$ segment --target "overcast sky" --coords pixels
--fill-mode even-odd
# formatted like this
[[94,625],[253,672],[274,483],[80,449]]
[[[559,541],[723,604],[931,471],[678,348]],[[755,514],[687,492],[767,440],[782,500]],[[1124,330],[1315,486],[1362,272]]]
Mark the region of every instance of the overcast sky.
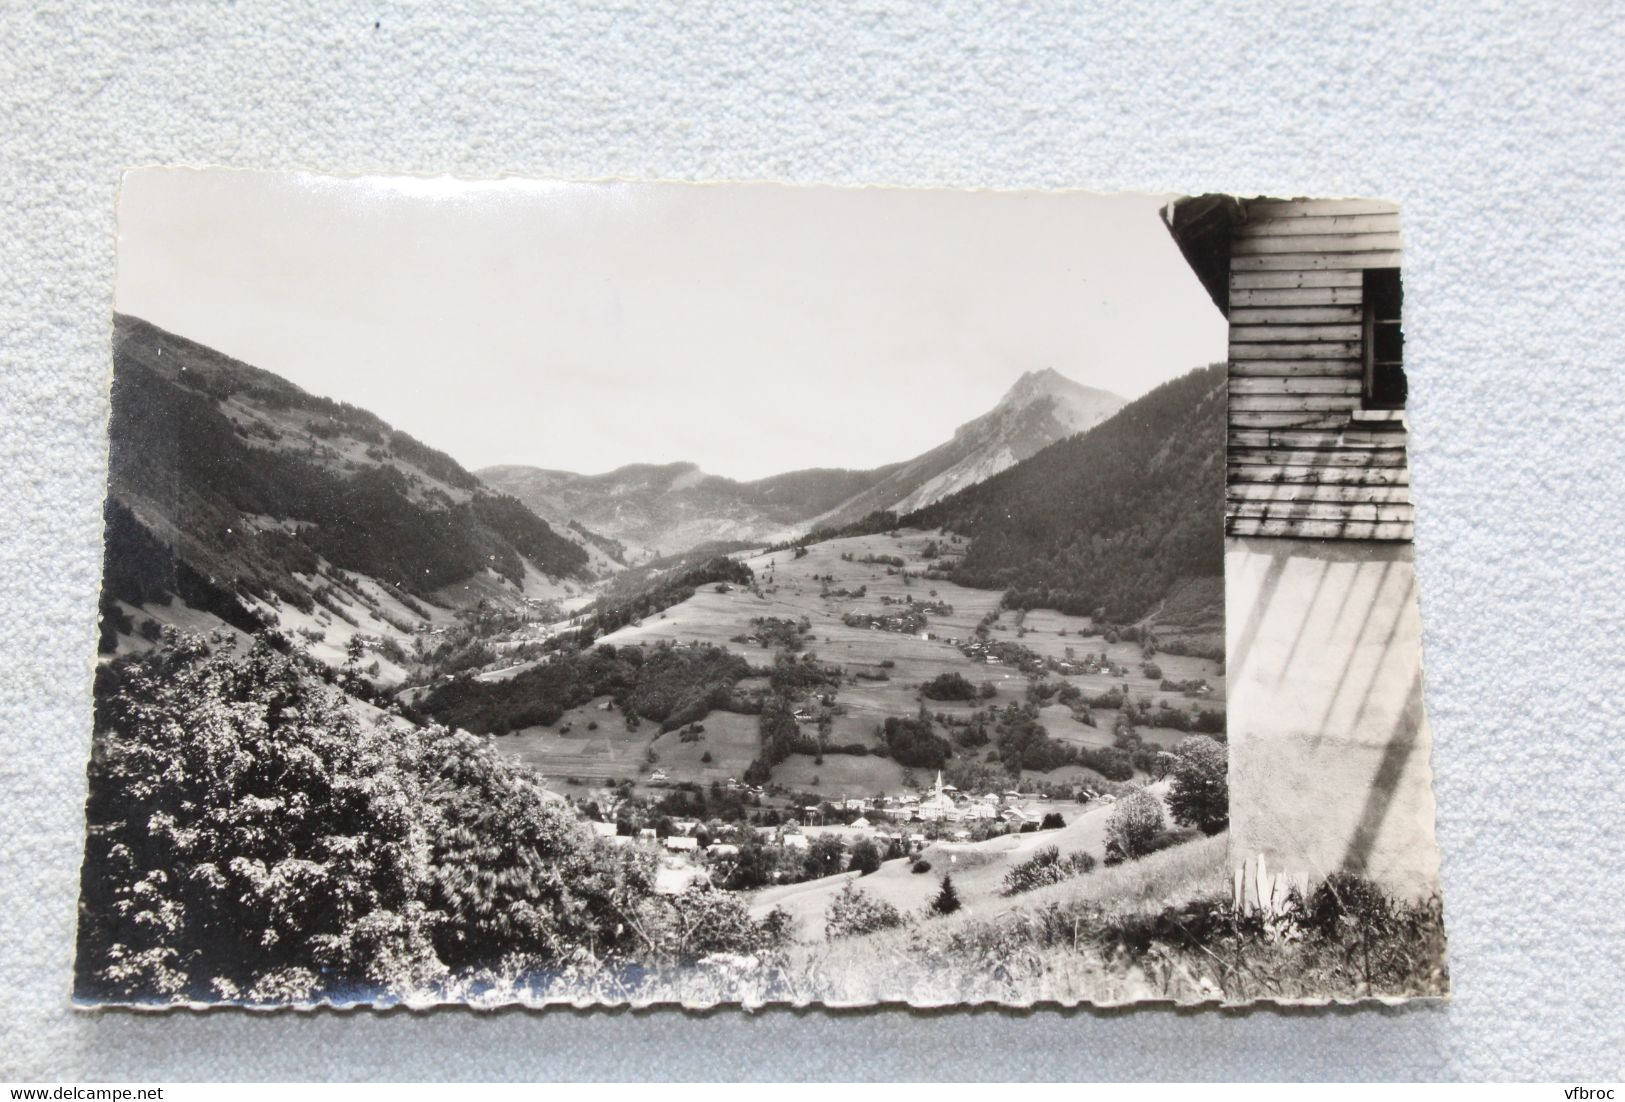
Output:
[[710,472],[745,480],[806,466],[872,467],[922,453],[992,406],[1024,371],[1052,367],[1076,381],[1132,398],[1179,373],[1224,357],[1225,323],[1178,254],[1156,213],[1165,197],[673,184],[492,182],[158,169],[127,174],[121,193],[116,307],[329,396],[366,408],[473,469],[505,462],[597,473],[628,463],[691,460]]

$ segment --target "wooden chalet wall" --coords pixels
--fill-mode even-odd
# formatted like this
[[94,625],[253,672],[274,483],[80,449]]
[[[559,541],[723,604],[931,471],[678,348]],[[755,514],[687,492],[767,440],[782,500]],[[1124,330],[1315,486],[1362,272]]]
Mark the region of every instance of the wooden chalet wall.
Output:
[[1363,289],[1365,269],[1401,267],[1398,211],[1395,204],[1363,200],[1257,200],[1231,201],[1223,307],[1229,320],[1229,415],[1226,518],[1227,535],[1323,539],[1410,540],[1413,534],[1403,412],[1363,409],[1364,366]]

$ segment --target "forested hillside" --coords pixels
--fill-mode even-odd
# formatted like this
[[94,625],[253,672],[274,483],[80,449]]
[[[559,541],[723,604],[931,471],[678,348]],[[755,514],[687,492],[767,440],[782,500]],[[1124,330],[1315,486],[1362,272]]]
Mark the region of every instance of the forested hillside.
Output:
[[926,508],[904,515],[882,511],[839,530],[814,532],[813,539],[906,527],[947,529],[970,538],[966,554],[949,568],[954,581],[972,587],[1006,589],[1006,605],[1015,608],[1051,608],[1080,615],[1103,610],[1105,618],[1123,623],[1151,612],[1182,578],[1222,576],[1225,366],[1215,363],[1158,387],[1095,428],[1058,442],[1013,467]]
[[554,577],[581,576],[588,554],[510,497],[493,493],[455,462],[363,410],[309,394],[282,379],[131,317],[119,317],[116,328],[109,481],[108,596],[131,603],[206,594],[218,604],[220,591],[309,609],[320,594],[319,566],[365,576],[404,596],[423,598],[489,569],[517,586],[533,571]]
[[961,585],[1007,589],[1007,605],[1018,608],[1046,607],[1083,615],[1104,607],[1106,619],[1124,621],[1138,618],[1154,608],[1179,578],[1222,575],[1225,385],[1225,365],[1216,363],[1158,387],[1092,430],[1061,441],[1003,473],[902,519],[915,527],[945,527],[971,538],[967,552],[952,573]]

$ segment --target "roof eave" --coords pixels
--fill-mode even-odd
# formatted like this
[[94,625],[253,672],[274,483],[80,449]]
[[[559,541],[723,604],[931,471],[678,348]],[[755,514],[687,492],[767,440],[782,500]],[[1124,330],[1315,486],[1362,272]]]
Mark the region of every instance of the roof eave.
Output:
[[1239,199],[1228,195],[1210,194],[1180,198],[1169,203],[1161,210],[1162,219],[1189,266],[1222,314],[1228,314],[1230,242],[1233,227],[1246,219],[1245,207]]

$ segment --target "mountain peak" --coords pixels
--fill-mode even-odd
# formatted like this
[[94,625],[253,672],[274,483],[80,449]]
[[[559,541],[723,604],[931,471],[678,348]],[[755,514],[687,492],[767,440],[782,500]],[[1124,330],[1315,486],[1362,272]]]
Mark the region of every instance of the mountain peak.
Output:
[[1063,375],[1050,366],[1041,369],[1024,372],[1006,393],[998,404],[999,408],[1009,408],[1022,406],[1042,397],[1080,398],[1095,395],[1105,396],[1105,392],[1084,386]]

